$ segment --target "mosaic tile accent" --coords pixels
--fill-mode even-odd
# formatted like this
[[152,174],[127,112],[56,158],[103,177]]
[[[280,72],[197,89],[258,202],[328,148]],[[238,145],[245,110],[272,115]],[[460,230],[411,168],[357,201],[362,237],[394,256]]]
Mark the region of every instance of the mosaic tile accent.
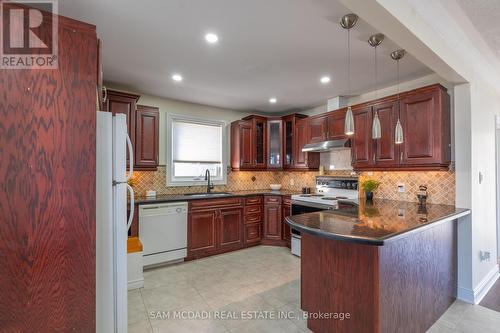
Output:
[[[368,178],[379,180],[382,184],[374,193],[375,198],[381,198],[414,202],[418,201],[416,195],[420,184],[428,187],[428,203],[446,204],[455,205],[455,173],[450,171],[414,172],[397,171],[399,172],[366,172],[360,173],[360,182]],[[283,189],[301,192],[302,187],[315,187],[315,177],[320,173],[312,171],[297,172],[279,171],[241,171],[235,172],[229,171],[227,185],[215,185],[215,191],[239,191],[269,189],[269,184],[277,183],[282,185]],[[166,166],[159,166],[157,171],[135,171],[132,185],[138,196],[145,196],[146,190],[155,190],[158,195],[167,194],[198,193],[206,191],[206,186],[166,187]],[[328,171],[324,173],[328,175],[349,176],[351,171]],[[405,183],[406,193],[397,193],[397,183]],[[362,198],[365,193],[360,192]]]
[[[421,172],[397,171],[395,172],[374,172],[370,173],[366,172],[361,173],[360,178],[360,182],[366,179],[374,179],[381,182],[380,186],[374,193],[374,197],[393,200],[397,200],[413,202],[418,202],[417,195],[420,185],[427,186],[428,197],[427,202],[429,203],[455,205],[455,173],[452,171],[431,171]],[[405,185],[405,193],[397,193],[397,187],[400,183]],[[363,192],[360,196],[364,196]]]

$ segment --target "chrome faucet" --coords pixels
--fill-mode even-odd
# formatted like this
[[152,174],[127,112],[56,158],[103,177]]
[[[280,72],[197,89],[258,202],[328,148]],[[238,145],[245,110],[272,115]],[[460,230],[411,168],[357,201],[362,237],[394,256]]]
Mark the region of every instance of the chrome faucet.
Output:
[[207,182],[207,193],[211,193],[211,191],[214,187],[214,186],[211,182],[211,178],[209,169],[206,169],[205,174],[205,179]]

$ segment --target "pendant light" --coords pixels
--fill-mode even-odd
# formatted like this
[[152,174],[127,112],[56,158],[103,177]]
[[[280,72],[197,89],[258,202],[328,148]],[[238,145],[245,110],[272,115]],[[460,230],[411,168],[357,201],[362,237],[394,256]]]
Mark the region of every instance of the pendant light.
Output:
[[[377,52],[377,47],[381,44],[385,37],[384,35],[379,33],[380,34],[375,34],[369,37],[368,41],[369,45],[374,48],[374,59],[375,85],[374,83],[375,89],[375,99],[377,99],[378,75]],[[372,126],[372,139],[381,139],[381,126],[377,110],[374,115]]]
[[[351,63],[350,54],[350,29],[356,25],[358,18],[356,14],[351,13],[343,16],[340,22],[341,27],[347,30],[347,38],[348,60],[348,89],[349,97],[351,94],[351,84],[350,61]],[[350,135],[354,134],[354,120],[352,110],[349,102],[345,118],[344,131],[345,135]]]
[[397,144],[401,144],[404,142],[403,129],[400,120],[400,102],[399,81],[399,61],[403,58],[405,54],[405,50],[403,49],[398,49],[400,50],[393,51],[391,54],[391,58],[397,62],[397,92],[398,114],[398,119],[396,124],[395,133],[395,143]]

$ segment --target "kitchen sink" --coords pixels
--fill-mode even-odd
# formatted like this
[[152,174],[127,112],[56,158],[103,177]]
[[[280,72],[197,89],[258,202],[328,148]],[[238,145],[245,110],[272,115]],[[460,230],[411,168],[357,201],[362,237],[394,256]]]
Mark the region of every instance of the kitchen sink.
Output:
[[209,197],[224,196],[231,195],[231,193],[225,192],[213,192],[209,193],[188,193],[184,194],[185,196],[200,197]]

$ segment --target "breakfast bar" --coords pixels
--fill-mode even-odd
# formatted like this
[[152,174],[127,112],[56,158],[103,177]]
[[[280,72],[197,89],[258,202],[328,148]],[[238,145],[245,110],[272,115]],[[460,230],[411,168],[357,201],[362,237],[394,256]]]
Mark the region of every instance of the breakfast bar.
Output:
[[311,314],[308,318],[307,327],[315,332],[400,332],[403,327],[405,332],[425,332],[446,310],[455,301],[457,285],[457,219],[471,213],[466,209],[461,209],[453,206],[429,204],[422,206],[416,203],[386,200],[376,200],[368,203],[363,201],[355,208],[328,210],[287,217],[286,222],[294,229],[301,233],[301,308]]

